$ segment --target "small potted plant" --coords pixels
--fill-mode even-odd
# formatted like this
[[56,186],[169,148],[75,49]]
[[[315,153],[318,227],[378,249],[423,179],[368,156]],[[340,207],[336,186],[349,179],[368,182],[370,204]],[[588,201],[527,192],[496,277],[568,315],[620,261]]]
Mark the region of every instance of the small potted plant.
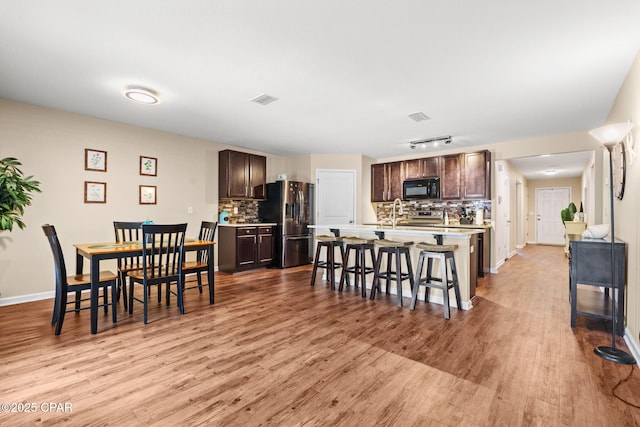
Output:
[[31,204],[32,197],[32,193],[41,191],[39,187],[40,182],[33,179],[33,175],[25,177],[22,172],[18,167],[22,165],[16,158],[8,157],[0,160],[0,230],[12,230],[14,225],[21,229],[27,227],[22,220],[25,207]]
[[563,224],[568,221],[573,221],[574,219],[575,214],[577,211],[576,205],[572,202],[570,202],[567,208],[563,209],[561,212],[561,217]]

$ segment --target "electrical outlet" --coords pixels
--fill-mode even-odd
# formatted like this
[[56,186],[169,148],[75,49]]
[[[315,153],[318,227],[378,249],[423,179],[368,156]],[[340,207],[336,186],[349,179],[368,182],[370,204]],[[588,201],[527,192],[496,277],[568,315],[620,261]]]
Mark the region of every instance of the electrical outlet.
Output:
[[238,214],[238,208],[237,206],[233,208],[233,212],[234,214]]
[[189,214],[193,214],[193,207],[191,206],[190,205],[187,209],[187,213]]

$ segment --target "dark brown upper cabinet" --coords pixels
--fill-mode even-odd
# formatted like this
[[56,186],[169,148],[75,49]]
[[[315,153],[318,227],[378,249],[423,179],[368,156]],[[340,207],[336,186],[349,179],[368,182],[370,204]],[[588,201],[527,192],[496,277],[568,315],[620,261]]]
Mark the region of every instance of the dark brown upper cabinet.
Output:
[[394,162],[390,163],[375,164],[371,166],[371,201],[376,202],[391,201],[397,198],[402,198],[403,168],[403,162]]
[[413,179],[418,179],[430,177],[438,177],[440,173],[440,157],[430,157],[428,158],[423,158],[404,161],[404,179],[410,180]]
[[464,190],[463,195],[465,199],[490,199],[490,151],[481,151],[483,152],[467,153],[464,154]]
[[219,152],[219,198],[258,199],[265,199],[266,170],[266,157],[232,150],[223,150]]
[[440,177],[440,191],[441,199],[448,200],[481,199],[490,199],[491,177],[491,153],[486,150],[481,152],[463,153],[414,159],[397,162],[375,164],[371,166],[371,202],[378,202],[392,201],[396,198],[402,198],[403,180],[422,179],[432,177]]
[[442,199],[462,199],[462,180],[463,154],[440,156],[441,170],[440,176],[441,186],[440,190]]

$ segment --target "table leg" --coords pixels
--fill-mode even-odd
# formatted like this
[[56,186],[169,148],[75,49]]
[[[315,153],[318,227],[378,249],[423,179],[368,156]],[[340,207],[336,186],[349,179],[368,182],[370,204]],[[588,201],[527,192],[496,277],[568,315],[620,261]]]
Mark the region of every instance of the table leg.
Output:
[[99,283],[99,259],[95,256],[91,256],[91,269],[90,273],[91,279],[90,313],[91,327],[91,333],[96,335],[97,331],[98,305]]
[[210,304],[214,304],[214,251],[215,245],[212,244],[208,252],[208,282],[209,294]]
[[[84,257],[76,251],[76,275],[80,275],[83,274],[83,263]],[[75,308],[76,310],[80,310],[81,304],[81,291],[77,291],[75,294]]]

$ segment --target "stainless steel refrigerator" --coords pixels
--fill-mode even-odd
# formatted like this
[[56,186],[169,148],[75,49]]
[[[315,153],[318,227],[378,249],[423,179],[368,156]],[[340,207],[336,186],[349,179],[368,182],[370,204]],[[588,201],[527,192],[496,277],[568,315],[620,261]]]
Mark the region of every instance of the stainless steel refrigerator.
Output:
[[308,226],[313,224],[314,218],[313,202],[314,198],[314,184],[294,181],[279,181],[266,184],[266,200],[259,202],[259,216],[261,221],[277,223],[275,241],[274,255],[272,267],[284,268],[306,264],[312,262],[313,242],[313,235]]

